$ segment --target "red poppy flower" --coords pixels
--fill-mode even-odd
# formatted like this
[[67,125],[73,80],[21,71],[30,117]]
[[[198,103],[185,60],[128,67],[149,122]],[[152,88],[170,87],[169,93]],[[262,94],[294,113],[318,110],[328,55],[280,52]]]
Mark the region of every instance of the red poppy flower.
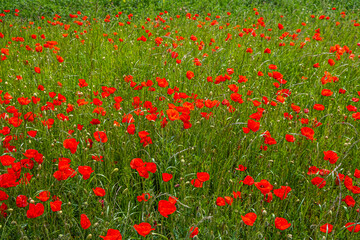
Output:
[[331,90],[327,89],[323,89],[321,93],[322,96],[332,96],[333,94],[333,92]]
[[156,164],[151,162],[147,162],[145,165],[146,170],[152,173],[155,173],[157,169],[157,168]]
[[0,201],[3,201],[8,199],[9,195],[5,194],[7,193],[1,190],[0,191]]
[[17,181],[17,177],[13,174],[3,173],[5,174],[0,175],[0,187],[5,188],[13,187],[18,185],[20,183]]
[[314,130],[308,127],[303,127],[301,130],[301,134],[307,138],[309,140],[315,140],[313,139],[314,135]]
[[218,197],[216,201],[216,205],[219,206],[225,206],[226,204],[226,202],[224,198],[222,197]]
[[311,183],[319,188],[323,188],[326,184],[326,182],[323,178],[319,177],[316,177],[312,179],[311,182]]
[[296,140],[294,136],[289,134],[286,134],[285,138],[287,142],[294,142]]
[[284,200],[287,196],[287,195],[292,189],[288,186],[281,186],[281,188],[279,189],[274,189],[274,194],[282,200]]
[[190,233],[190,238],[194,238],[197,234],[198,235],[199,232],[198,227],[193,228],[195,227],[191,227],[189,231]]
[[97,142],[99,142],[106,143],[108,140],[106,133],[103,131],[97,131],[95,132],[94,133],[94,137]]
[[353,113],[352,116],[354,119],[355,120],[360,120],[360,112],[355,112],[357,113]]
[[242,219],[244,223],[245,224],[249,226],[253,226],[253,225],[257,218],[257,215],[256,214],[251,212],[252,213],[248,213],[244,216],[241,216]]
[[354,188],[353,183],[353,179],[351,177],[347,176],[345,176],[344,183],[345,187],[349,190],[352,190],[353,186]]
[[130,163],[130,167],[133,169],[136,169],[145,165],[145,164],[142,159],[138,158],[133,159]]
[[326,233],[331,233],[333,228],[333,225],[326,223],[328,224],[325,224],[320,227],[320,231]]
[[56,57],[59,63],[62,63],[64,60],[61,56],[57,55]]
[[[57,171],[52,175],[59,181],[68,179],[69,177],[73,178],[77,173],[71,168],[67,166],[66,168],[64,165],[63,169]],[[59,166],[61,166],[60,163],[59,161]],[[60,167],[58,168],[60,169]]]
[[251,131],[256,132],[258,131],[260,127],[260,123],[255,121],[251,119],[249,119],[247,123],[247,126]]
[[353,197],[348,195],[343,199],[341,200],[343,201],[348,205],[346,206],[353,207],[354,207],[356,203]]
[[29,131],[27,133],[29,136],[34,138],[35,136],[36,138],[37,131],[33,130]]
[[271,145],[275,145],[277,143],[275,139],[271,137],[265,137],[264,142],[264,144]]
[[16,199],[16,203],[17,207],[22,208],[27,206],[28,204],[27,200],[29,199],[24,195],[18,195]]
[[249,186],[254,184],[254,179],[250,176],[246,176],[244,180],[240,181],[239,183],[243,182],[243,184],[248,185],[249,185]]
[[264,195],[270,192],[273,188],[273,187],[267,180],[263,179],[259,182],[255,182],[255,185]]
[[35,72],[40,74],[41,73],[41,69],[38,67],[34,67],[34,70]]
[[170,196],[168,201],[164,200],[160,200],[158,204],[158,210],[160,214],[166,218],[168,218],[168,216],[176,211],[176,207],[174,202]]
[[173,177],[173,175],[168,173],[162,173],[162,178],[164,182],[166,182],[170,181]]
[[240,163],[237,169],[236,167],[235,170],[242,171],[244,171],[248,168],[242,165]]
[[194,78],[194,73],[191,71],[187,71],[186,76],[190,81],[192,78]]
[[147,137],[150,133],[146,131],[140,131],[138,134],[140,138],[143,138]]
[[92,172],[93,172],[95,171],[91,168],[93,167],[87,166],[79,166],[78,169],[79,173],[82,175],[84,180],[85,180],[89,179]]
[[355,194],[359,194],[360,192],[360,187],[356,186],[353,186],[351,190],[352,193]]
[[138,234],[139,234],[144,237],[146,237],[152,230],[156,230],[155,229],[154,227],[153,229],[149,223],[142,222],[144,223],[140,223],[139,225],[135,224],[134,227]]
[[360,224],[354,223],[355,222],[350,222],[346,224],[345,225],[345,229],[346,227],[348,231],[356,233],[360,231]]
[[179,116],[179,112],[174,109],[168,109],[166,112],[170,121],[173,121],[178,120],[180,115]]
[[106,236],[100,236],[102,239],[107,240],[122,240],[122,235],[121,235],[119,230],[113,229],[109,229]]
[[269,69],[274,70],[278,69],[277,68],[277,66],[272,64],[270,64],[269,67]]
[[9,208],[8,207],[5,203],[2,203],[1,207],[0,205],[0,213],[5,219],[7,216],[7,212],[5,211]]
[[328,63],[330,66],[334,66],[335,65],[335,61],[333,59],[329,59],[328,62]]
[[253,49],[251,48],[247,48],[246,51],[248,53],[253,53]]
[[339,157],[338,157],[337,153],[334,152],[330,150],[331,151],[326,151],[322,152],[324,153],[324,160],[328,161],[327,160],[331,163],[329,164],[335,164],[337,161]]
[[52,211],[55,212],[60,211],[61,209],[62,201],[58,200],[56,201],[50,202],[50,206]]
[[360,170],[356,169],[355,168],[354,177],[356,178],[360,178]]
[[79,83],[78,84],[81,88],[86,87],[88,86],[88,82],[87,84],[85,79],[79,79]]
[[95,195],[100,197],[104,197],[106,193],[105,190],[105,189],[98,187],[97,187],[94,189],[93,187],[93,191]]
[[10,166],[16,159],[13,157],[9,155],[2,155],[4,156],[0,156],[0,160],[3,166]]
[[277,217],[275,219],[275,227],[280,230],[285,230],[291,226],[291,222],[290,224],[285,218],[281,218]]
[[149,174],[145,167],[145,165],[136,169],[139,174],[139,176],[146,178],[146,179],[149,178]]
[[237,102],[241,104],[244,102],[242,98],[242,95],[238,93],[232,93],[230,96],[231,100],[235,102]]
[[41,201],[44,202],[45,202],[50,199],[50,191],[42,191],[37,198]]
[[77,147],[80,142],[77,142],[75,138],[70,138],[72,139],[65,139],[63,143],[63,145],[65,149],[69,149],[72,154],[73,154],[77,151]]
[[210,175],[208,173],[204,172],[198,172],[197,175],[197,179],[202,182],[205,182],[209,180],[210,179]]
[[30,218],[35,218],[41,216],[44,212],[44,205],[41,203],[35,204],[37,205],[30,203],[29,210],[27,212],[27,217]]
[[148,193],[143,193],[142,195],[138,196],[137,197],[137,201],[139,202],[143,202],[141,201],[147,202],[151,197],[152,196]]
[[229,205],[232,205],[233,201],[233,198],[229,196],[225,196],[224,198],[226,203]]
[[101,123],[99,119],[92,119],[92,121],[90,121],[90,124],[95,125],[97,125]]
[[86,216],[88,215],[82,214],[81,215],[80,223],[82,228],[86,230],[87,229],[91,226],[91,223],[88,217]]
[[197,179],[192,179],[191,182],[192,185],[197,188],[202,188],[203,184],[204,183]]
[[321,111],[325,110],[325,107],[323,105],[319,104],[316,104],[312,107],[316,110]]
[[135,134],[136,128],[135,130],[135,125],[134,124],[130,124],[127,128],[127,130],[128,134],[133,135]]
[[339,94],[345,94],[346,92],[346,90],[344,89],[339,89]]

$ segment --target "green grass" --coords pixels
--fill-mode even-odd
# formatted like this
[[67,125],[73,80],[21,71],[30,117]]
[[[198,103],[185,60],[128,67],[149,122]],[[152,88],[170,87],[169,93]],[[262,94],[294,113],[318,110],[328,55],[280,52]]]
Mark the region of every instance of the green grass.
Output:
[[[354,99],[359,98],[359,29],[352,20],[358,21],[359,12],[355,1],[231,1],[209,1],[94,1],[87,4],[82,1],[19,1],[1,1],[0,9],[11,9],[11,13],[2,18],[0,48],[9,49],[7,59],[0,62],[0,81],[1,101],[7,92],[13,97],[11,101],[0,105],[1,127],[10,127],[10,134],[1,134],[2,155],[12,155],[18,163],[27,149],[35,149],[45,157],[42,165],[35,162],[32,170],[22,167],[17,182],[26,172],[32,175],[30,183],[2,189],[10,197],[5,201],[7,217],[0,219],[1,239],[98,239],[100,235],[105,236],[108,229],[118,229],[124,239],[142,239],[132,226],[145,222],[150,223],[154,229],[147,239],[183,239],[189,237],[189,230],[193,225],[199,228],[197,239],[355,239],[359,233],[351,233],[343,226],[349,222],[359,222],[359,197],[345,188],[344,182],[339,186],[335,184],[337,172],[350,177],[358,187],[360,181],[354,177],[354,170],[359,167],[359,120],[355,120],[347,109],[347,105],[360,106]],[[273,193],[272,203],[265,202],[263,194],[253,185],[249,186],[240,183],[248,174],[257,182],[266,178],[276,189],[288,185],[292,190],[283,201]],[[180,108],[185,102],[194,104],[189,113],[191,128],[185,129],[182,120],[170,121],[166,112],[172,104]],[[26,215],[29,206],[20,209],[16,204],[17,195],[25,195],[36,203],[42,202],[46,209],[41,216],[30,220]],[[54,159],[71,158],[70,167],[78,172],[76,176],[62,181],[56,180],[53,175],[59,168]],[[158,169],[146,179],[129,166],[133,158],[155,163]],[[310,165],[330,170],[331,174],[324,176],[327,185],[320,190],[310,182],[316,176],[307,174]],[[166,218],[159,214],[158,205],[160,200],[168,200],[169,195],[178,197],[177,211]],[[243,130],[251,114],[256,113],[259,108],[264,108],[259,131],[245,134]],[[50,200],[43,202],[36,198],[45,189],[62,200],[61,213],[50,210]],[[328,50],[337,44],[348,47],[354,55],[350,60],[350,53],[344,52],[333,67],[328,64],[329,57],[335,60],[336,54]],[[232,196],[233,191],[241,191],[241,199],[234,199],[232,205],[216,206],[217,197]],[[40,108],[55,101],[49,95],[50,91],[65,96],[66,101],[49,111]],[[195,188],[191,183],[198,172],[209,172],[210,180],[203,183],[203,188]],[[138,86],[152,79],[156,91],[149,91],[149,85],[137,91],[124,78],[130,74]],[[206,81],[208,77],[224,76],[229,68],[235,70],[230,79],[218,84]],[[122,122],[124,115],[129,113],[133,115],[136,132],[133,136],[127,133],[128,122]],[[236,84],[244,102],[240,104],[231,100],[230,84]],[[275,217],[286,218],[292,226],[283,231],[277,229],[274,224]],[[274,71],[280,72],[287,83],[277,88],[272,83],[279,82],[267,75]],[[75,138],[79,144],[74,154],[63,146],[66,138]],[[258,214],[253,226],[246,226],[240,217],[250,212]],[[88,180],[84,180],[78,170],[78,166],[91,166],[94,171]],[[18,97],[40,97],[39,104],[19,105]],[[244,33],[244,28],[253,28],[261,16],[266,26],[256,29],[256,36]],[[324,151],[335,151],[339,157],[335,165],[324,160]],[[148,131],[153,143],[143,148],[138,133]],[[303,126],[312,127],[315,133],[313,142],[300,134]],[[278,142],[263,151],[265,130]],[[176,88],[188,96],[179,101],[174,101],[174,94],[168,94],[168,88]],[[320,81],[326,71],[340,80],[323,85]],[[101,99],[105,115],[94,113],[94,98]],[[288,89],[292,92],[282,103],[277,100],[277,90]],[[105,144],[95,140],[95,131],[106,131],[108,140]],[[80,224],[80,214],[86,214],[92,225],[85,231]],[[196,99],[219,101],[219,105],[212,108],[200,105]],[[326,234],[320,231],[320,226],[326,223],[334,225],[333,232]],[[342,200],[347,194],[356,200],[355,207],[349,207]],[[254,106],[253,99],[262,102],[264,95],[275,104]],[[103,187],[107,194],[103,197],[95,197],[92,188]],[[103,86],[117,89],[108,97],[101,96]],[[18,126],[11,125],[5,114],[14,119],[18,117],[24,121]],[[152,195],[149,201],[138,203],[137,197],[144,193]],[[158,86],[156,77],[168,80],[169,86],[164,88]],[[24,119],[24,115],[30,112],[37,114],[33,123]],[[57,41],[57,50],[44,47],[47,41]],[[55,119],[53,128],[47,129],[41,121]],[[123,98],[120,109],[114,109],[116,95]],[[168,182],[162,181],[162,173],[171,173],[174,177]],[[1,175],[5,173],[16,167],[1,164]],[[133,104],[133,97],[140,97],[141,107],[137,110]],[[322,89],[330,89],[334,94],[329,97],[321,96]],[[235,109],[232,113],[222,102],[226,98]],[[297,140],[292,143],[285,140],[285,134],[292,134]],[[314,104],[324,104],[325,111],[313,110]],[[321,42],[313,39],[316,29],[320,29]],[[79,79],[85,79],[89,86],[80,89]],[[69,117],[69,121],[60,121],[57,116],[61,113]],[[171,55],[169,49],[178,53],[179,65]],[[168,14],[160,15],[166,22],[156,21],[155,17],[167,10]],[[29,129],[38,131],[35,138],[27,136]],[[151,122],[145,117],[153,113],[159,118]],[[17,151],[6,153],[8,141]],[[240,163],[248,168],[244,173],[236,170]],[[199,14],[196,20],[188,19],[186,13]],[[291,108],[292,103],[302,108],[298,114]],[[278,39],[285,32],[298,36]],[[248,82],[238,83],[239,75],[246,76]],[[82,15],[71,20],[69,15],[81,11]],[[83,99],[90,104],[78,106],[77,99]],[[103,162],[94,161],[91,156],[103,156]],[[43,52],[34,51],[37,43],[43,46]],[[155,43],[157,36],[164,40],[158,47]],[[165,128],[161,127],[164,116],[169,121]],[[195,75],[190,81],[186,76],[189,70]],[[201,113],[212,113],[209,119],[202,118]],[[301,117],[310,120],[306,126],[300,122]],[[100,125],[89,124],[94,119],[100,119]],[[20,10],[18,18],[12,15],[15,8]],[[293,120],[283,118],[285,113],[292,114]],[[200,59],[201,67],[194,64],[194,58]],[[277,65],[277,70],[269,70],[269,64]],[[319,20],[320,15],[329,16],[329,20]],[[137,41],[141,36],[146,36],[147,42]],[[218,20],[218,25],[210,26],[211,20]],[[314,128],[315,119],[323,124]],[[19,114],[12,112],[9,106],[14,106]],[[347,89],[346,94],[339,94],[339,89]],[[56,56],[61,56],[65,62],[58,62]],[[33,67],[40,67],[41,73],[36,73]],[[76,128],[78,124],[85,125],[81,131]],[[38,90],[38,85],[44,85],[45,91]],[[205,20],[208,12],[212,13],[209,21]],[[103,21],[108,13],[111,22]],[[266,48],[271,49],[271,54],[263,53]],[[189,38],[196,36],[198,45]],[[53,20],[56,12],[62,18]],[[75,110],[67,112],[70,103]],[[87,142],[89,138],[93,140],[92,148]],[[285,27],[281,31],[278,27],[279,22]],[[204,43],[203,49],[199,50],[200,41]],[[86,14],[88,22],[80,20]],[[134,15],[131,21],[127,18],[130,13]],[[81,27],[74,20],[84,22]],[[140,109],[144,115],[134,113]],[[121,10],[122,16],[114,17]],[[226,42],[229,33],[233,37]],[[312,67],[319,62],[320,68]],[[255,15],[254,6],[260,15]],[[15,41],[20,36],[24,41]],[[253,53],[245,52],[250,47]],[[260,70],[265,76],[258,76]],[[74,130],[71,137],[68,130]]]
[[183,1],[161,0],[82,0],[53,0],[49,1],[39,0],[12,0],[14,1],[0,0],[0,8],[9,10],[19,9],[24,17],[37,19],[40,16],[54,16],[54,14],[58,14],[63,17],[75,12],[80,11],[87,15],[105,16],[111,12],[122,11],[135,14],[137,16],[146,16],[150,13],[154,14],[159,11],[167,10],[177,14],[182,9],[186,9],[195,13],[222,13],[225,11],[241,12],[246,11],[255,7],[263,6],[270,11],[275,10],[282,13],[286,12],[298,14],[303,10],[307,10],[313,12],[325,11],[332,7],[336,7],[348,11],[358,11],[359,8],[356,0],[342,1],[344,0],[294,0],[290,1],[284,0],[236,0],[228,1],[220,0],[199,1],[191,0]]

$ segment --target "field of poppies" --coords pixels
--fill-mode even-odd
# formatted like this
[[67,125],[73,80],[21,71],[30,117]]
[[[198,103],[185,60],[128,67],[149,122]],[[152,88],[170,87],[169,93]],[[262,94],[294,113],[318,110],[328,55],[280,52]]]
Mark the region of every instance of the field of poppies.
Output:
[[360,10],[325,5],[320,9],[272,9],[266,4],[240,11],[222,10],[211,12],[186,8],[164,9],[160,12],[150,11],[140,14],[113,8],[104,15],[86,14],[76,9],[66,14],[41,15],[36,18],[22,16],[22,9],[1,9],[0,22],[0,239],[190,239],[360,239],[360,104]]

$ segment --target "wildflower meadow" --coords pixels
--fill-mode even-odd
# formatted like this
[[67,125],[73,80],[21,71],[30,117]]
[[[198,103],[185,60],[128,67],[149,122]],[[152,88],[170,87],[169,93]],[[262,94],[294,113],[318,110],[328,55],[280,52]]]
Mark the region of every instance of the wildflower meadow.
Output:
[[360,239],[360,23],[358,6],[335,1],[309,1],[294,0],[299,5],[284,5],[259,1],[242,5],[237,1],[206,6],[206,1],[193,2],[149,1],[130,5],[129,1],[112,1],[99,5],[95,3],[66,8],[66,4],[50,6],[51,2],[39,5],[18,1],[0,2],[0,239],[318,239]]

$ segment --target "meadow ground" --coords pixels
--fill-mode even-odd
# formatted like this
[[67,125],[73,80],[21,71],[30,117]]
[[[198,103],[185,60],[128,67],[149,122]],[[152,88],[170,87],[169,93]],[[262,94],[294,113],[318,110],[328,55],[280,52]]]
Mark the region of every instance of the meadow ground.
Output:
[[356,1],[211,1],[52,1],[35,1],[17,0],[0,2],[0,136],[1,146],[0,163],[0,239],[164,239],[360,239],[360,149],[359,123],[360,117],[360,21]]

